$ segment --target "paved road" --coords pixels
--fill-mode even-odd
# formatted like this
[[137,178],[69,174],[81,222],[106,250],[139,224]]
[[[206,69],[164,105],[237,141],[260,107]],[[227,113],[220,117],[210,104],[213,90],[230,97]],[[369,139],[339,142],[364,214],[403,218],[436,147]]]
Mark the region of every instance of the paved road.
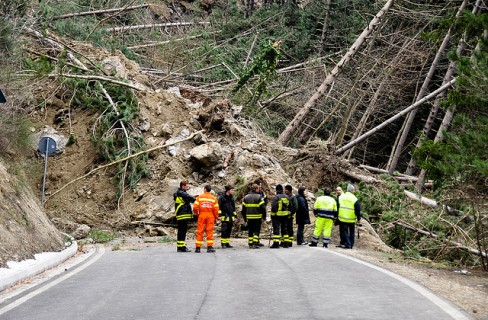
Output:
[[174,247],[161,246],[144,248],[138,251],[109,251],[97,253],[89,261],[72,271],[0,304],[0,320],[34,319],[38,320],[69,319],[118,319],[289,319],[470,319],[454,306],[422,287],[363,262],[348,258],[334,251],[320,248],[298,247],[274,250],[263,248],[258,250],[240,249],[219,250],[215,253],[176,253]]

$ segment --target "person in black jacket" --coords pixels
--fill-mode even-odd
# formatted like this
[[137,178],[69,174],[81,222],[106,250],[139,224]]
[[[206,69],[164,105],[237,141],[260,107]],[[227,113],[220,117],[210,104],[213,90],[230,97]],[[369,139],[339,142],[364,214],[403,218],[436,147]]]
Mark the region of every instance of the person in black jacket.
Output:
[[[288,234],[287,227],[287,222],[291,213],[290,212],[290,200],[288,196],[283,193],[283,187],[280,183],[276,187],[276,196],[272,199],[271,206],[271,216],[273,231],[273,245],[269,248],[275,249],[280,248],[280,239],[282,239],[282,243],[284,248],[289,248]],[[281,236],[279,235],[281,230]]]
[[220,196],[218,200],[219,204],[219,215],[221,219],[222,223],[221,228],[221,245],[222,249],[227,248],[234,248],[230,243],[230,237],[232,228],[236,215],[235,202],[233,196],[234,191],[234,187],[230,185],[225,186],[225,191]]
[[189,188],[187,180],[182,180],[178,189],[176,193],[173,195],[175,203],[175,211],[177,222],[178,227],[177,236],[177,252],[191,252],[186,246],[186,235],[188,228],[188,222],[193,218],[192,208],[191,204],[195,201],[195,197],[191,196],[186,192]]
[[304,240],[304,228],[305,224],[310,224],[310,220],[308,202],[305,196],[306,187],[302,186],[298,190],[298,196],[296,197],[298,204],[296,215],[297,233],[297,245],[305,245],[309,244]]
[[290,215],[289,215],[287,220],[288,244],[289,247],[292,247],[294,236],[293,224],[296,214],[298,206],[298,202],[296,197],[293,193],[293,191],[292,186],[288,184],[288,185],[285,186],[285,195],[289,198],[290,202]]
[[253,184],[251,193],[247,194],[244,198],[242,204],[242,215],[244,220],[248,226],[248,240],[249,248],[254,249],[259,249],[259,239],[262,221],[266,219],[266,209],[264,199],[259,193],[259,184]]

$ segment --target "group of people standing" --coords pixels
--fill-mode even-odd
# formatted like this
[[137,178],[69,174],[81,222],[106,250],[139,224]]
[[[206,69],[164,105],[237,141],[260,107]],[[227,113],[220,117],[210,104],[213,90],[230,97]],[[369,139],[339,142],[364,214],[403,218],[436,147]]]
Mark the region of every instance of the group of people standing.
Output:
[[349,183],[345,194],[340,186],[336,190],[337,198],[331,197],[331,189],[327,188],[324,189],[324,195],[317,198],[314,205],[313,211],[316,218],[314,232],[310,246],[317,247],[321,234],[323,238],[323,247],[327,248],[330,242],[330,238],[334,224],[338,224],[340,233],[340,244],[336,246],[347,249],[352,249],[354,245],[355,231],[355,225],[361,221],[360,205],[359,201],[354,194],[355,192],[355,187]]
[[[249,248],[254,249],[264,246],[260,241],[260,234],[262,223],[271,221],[273,238],[272,249],[282,248],[288,248],[293,245],[294,235],[293,225],[295,220],[297,225],[297,245],[308,245],[304,238],[304,226],[310,222],[308,201],[305,196],[306,187],[298,188],[298,195],[294,195],[291,184],[284,187],[280,184],[276,186],[276,195],[271,202],[270,217],[267,217],[267,209],[268,199],[261,188],[262,180],[258,179],[252,184],[250,192],[242,199],[242,216],[244,220],[244,225],[248,230],[248,242]],[[200,253],[203,245],[205,232],[207,243],[207,252],[215,252],[213,230],[216,222],[221,221],[221,245],[222,249],[234,247],[229,243],[233,224],[237,217],[234,196],[234,187],[230,185],[225,186],[225,191],[220,194],[218,200],[211,192],[211,185],[205,185],[203,194],[195,197],[188,194],[188,182],[183,180],[174,196],[176,217],[178,226],[177,239],[177,252],[190,252],[186,245],[186,235],[188,228],[188,222],[192,220],[193,216],[197,216],[197,224],[195,252]],[[341,240],[340,248],[352,248],[354,244],[355,224],[361,219],[359,202],[353,194],[355,190],[354,185],[348,185],[346,193],[342,194],[342,189],[338,187],[338,198],[331,197],[331,190],[326,188],[323,196],[318,197],[314,205],[313,211],[316,217],[314,234],[310,246],[317,246],[321,235],[323,239],[323,246],[328,247],[334,221],[339,224]]]

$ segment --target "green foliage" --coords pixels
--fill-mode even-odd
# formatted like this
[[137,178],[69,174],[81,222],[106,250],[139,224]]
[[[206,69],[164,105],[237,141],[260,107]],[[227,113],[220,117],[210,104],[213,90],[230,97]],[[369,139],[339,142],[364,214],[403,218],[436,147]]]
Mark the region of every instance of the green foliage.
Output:
[[279,49],[280,41],[272,43],[269,42],[262,45],[260,49],[254,58],[253,61],[241,76],[234,91],[238,91],[248,82],[251,77],[258,76],[255,86],[254,84],[255,93],[253,97],[253,101],[256,101],[265,93],[267,84],[276,76],[276,69],[280,53]]
[[40,22],[44,28],[53,30],[57,33],[70,38],[81,41],[89,41],[98,46],[103,47],[109,50],[120,50],[130,59],[136,58],[135,54],[127,48],[127,43],[141,42],[142,38],[136,34],[128,34],[123,37],[113,37],[105,28],[110,26],[109,22],[113,22],[115,19],[120,23],[125,23],[126,25],[139,24],[144,16],[140,15],[137,11],[127,11],[107,21],[103,24],[99,23],[107,16],[101,15],[91,15],[65,19],[53,19],[53,17],[59,16],[65,14],[73,13],[90,10],[96,10],[109,8],[122,7],[130,3],[134,5],[139,4],[129,0],[118,1],[114,0],[100,1],[96,2],[81,0],[72,0],[64,1],[49,0],[40,2],[41,18]]
[[173,238],[168,236],[163,236],[158,239],[158,243],[172,243],[176,242],[176,239]]
[[444,132],[444,139],[436,143],[432,141],[427,141],[420,149],[416,150],[416,156],[421,166],[429,171],[429,176],[435,180],[438,187],[444,186],[466,188],[466,186],[471,186],[477,189],[482,188],[480,191],[488,192],[485,182],[488,177],[488,154],[485,149],[488,144],[488,117],[481,117],[472,121],[466,114],[458,114],[453,123],[454,132]]
[[103,230],[96,229],[92,228],[89,233],[87,237],[92,238],[95,243],[106,243],[111,241],[116,238],[116,233],[111,231]]
[[[139,110],[137,101],[131,90],[126,87],[104,82],[104,87],[115,103],[117,111],[116,112],[108,100],[104,97],[94,81],[90,81],[82,79],[67,79],[64,83],[66,91],[75,92],[72,102],[72,106],[93,109],[104,114],[100,118],[93,132],[92,141],[97,148],[98,157],[101,162],[114,162],[129,155],[129,146],[131,154],[147,149],[142,138],[132,130],[132,123],[139,114]],[[131,189],[135,188],[140,179],[148,175],[149,171],[146,165],[148,158],[148,154],[129,159],[127,163],[121,162],[117,164],[117,173],[112,180],[118,187],[116,194],[118,200],[121,196],[126,186]]]
[[44,76],[50,73],[54,70],[54,66],[49,60],[46,56],[42,55],[37,59],[33,60],[33,59],[28,58],[24,60],[24,67],[25,69],[34,71],[37,77],[38,76],[39,77]]
[[7,151],[11,151],[12,154],[27,154],[31,149],[32,138],[30,129],[32,126],[31,122],[24,116],[16,113],[5,112],[0,114],[0,150]]

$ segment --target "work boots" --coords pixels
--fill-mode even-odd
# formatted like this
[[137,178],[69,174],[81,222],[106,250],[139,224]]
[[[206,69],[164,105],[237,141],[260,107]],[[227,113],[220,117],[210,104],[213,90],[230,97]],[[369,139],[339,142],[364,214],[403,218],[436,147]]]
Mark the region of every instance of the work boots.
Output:
[[179,247],[177,248],[177,252],[190,252],[190,251],[186,246],[184,247]]
[[229,248],[233,248],[233,246],[228,243],[224,245],[226,246],[224,247]]
[[200,253],[201,252],[200,247],[198,247],[195,249],[195,253]]
[[324,243],[323,246],[323,248],[328,248],[328,244],[326,243]]
[[215,249],[211,246],[210,246],[207,248],[207,252],[210,253],[216,252],[215,251]]
[[280,246],[278,242],[274,242],[272,246],[269,248],[276,248],[274,249],[279,248],[280,248]]
[[311,247],[317,247],[317,242],[313,242],[308,245]]

